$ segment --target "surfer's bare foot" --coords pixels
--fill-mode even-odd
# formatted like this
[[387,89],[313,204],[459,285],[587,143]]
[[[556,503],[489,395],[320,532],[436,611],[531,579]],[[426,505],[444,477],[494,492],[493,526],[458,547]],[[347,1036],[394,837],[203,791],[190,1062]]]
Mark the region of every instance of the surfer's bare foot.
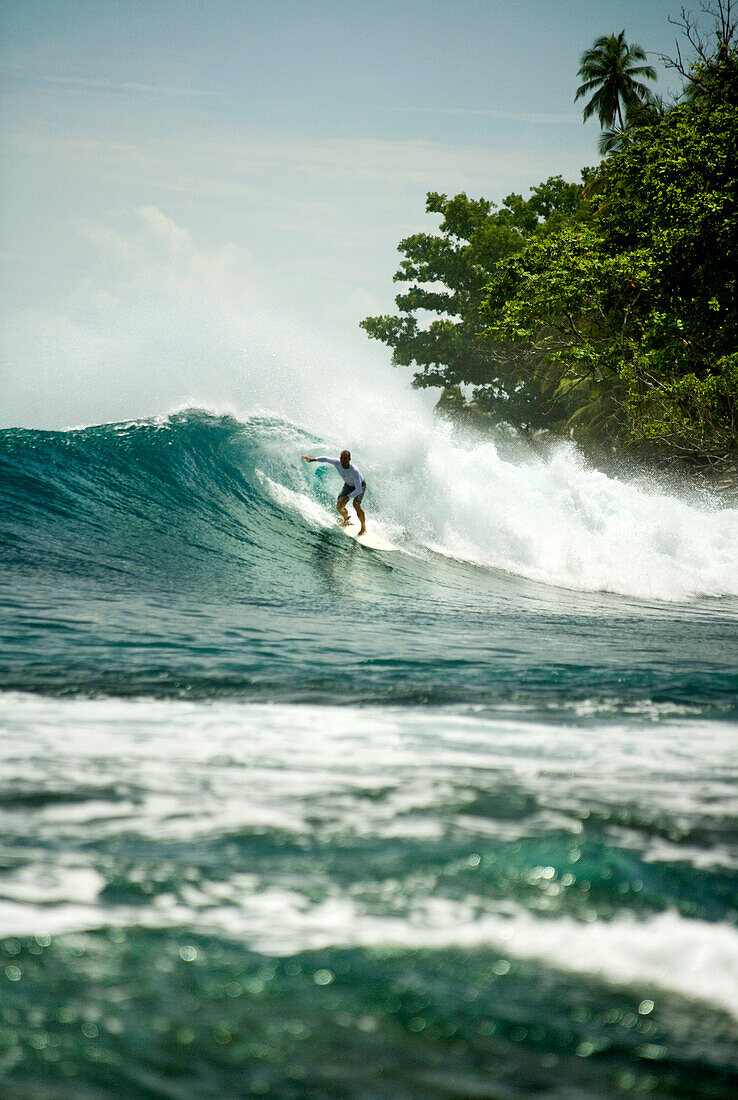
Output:
[[362,535],[366,534],[366,528],[362,528],[359,532],[357,537],[361,537]]
[[343,520],[339,521],[339,526],[344,527],[349,526],[352,522],[348,519]]

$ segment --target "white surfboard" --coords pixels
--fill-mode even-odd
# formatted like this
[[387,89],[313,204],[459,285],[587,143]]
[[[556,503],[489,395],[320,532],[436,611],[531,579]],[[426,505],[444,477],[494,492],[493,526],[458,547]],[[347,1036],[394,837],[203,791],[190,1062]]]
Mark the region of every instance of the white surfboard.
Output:
[[385,552],[399,551],[399,548],[385,539],[375,533],[369,528],[366,533],[360,537],[358,535],[360,528],[359,523],[353,522],[346,526],[339,526],[339,530],[344,534],[353,539],[359,544],[368,549]]

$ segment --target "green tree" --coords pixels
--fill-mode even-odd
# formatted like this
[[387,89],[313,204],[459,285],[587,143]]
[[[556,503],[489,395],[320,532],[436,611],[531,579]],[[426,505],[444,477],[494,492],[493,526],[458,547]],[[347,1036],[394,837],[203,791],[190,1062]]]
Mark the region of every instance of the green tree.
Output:
[[413,381],[415,387],[440,387],[443,391],[439,406],[451,411],[465,405],[459,387],[473,387],[475,410],[513,423],[525,429],[548,423],[547,403],[541,399],[541,387],[549,385],[524,347],[481,338],[479,311],[485,288],[498,262],[520,251],[529,237],[552,232],[583,211],[582,187],[554,176],[534,189],[527,201],[517,194],[510,194],[499,209],[485,199],[472,200],[462,193],[452,198],[429,192],[425,210],[442,218],[438,234],[418,233],[400,242],[399,250],[404,257],[393,279],[408,286],[396,299],[399,314],[366,318],[361,325],[370,337],[381,340],[393,349],[393,363],[417,368]]
[[736,371],[738,338],[738,54],[720,45],[714,57],[694,68],[701,94],[671,109],[660,122],[614,157],[604,179],[599,223],[610,251],[626,252],[646,248],[653,267],[653,290],[641,317],[642,333],[637,354],[624,373],[629,385],[628,415],[631,431],[677,453],[692,453],[709,459],[736,447]]
[[623,30],[619,35],[600,36],[591,47],[582,54],[578,74],[584,78],[575,95],[575,101],[593,93],[583,109],[583,121],[596,114],[603,129],[612,129],[617,124],[622,132],[626,127],[628,112],[641,103],[648,102],[650,95],[648,87],[637,78],[656,80],[656,72],[653,66],[635,64],[646,60],[646,53],[640,45],[628,46]]
[[537,351],[554,393],[578,404],[569,422],[590,434],[650,443],[665,455],[681,455],[708,462],[735,449],[738,375],[738,56],[724,47],[697,75],[702,94],[676,106],[619,148],[601,168],[596,183],[596,208],[590,226],[570,227],[545,239],[531,240],[513,257],[498,263],[483,308],[492,340],[511,340]]

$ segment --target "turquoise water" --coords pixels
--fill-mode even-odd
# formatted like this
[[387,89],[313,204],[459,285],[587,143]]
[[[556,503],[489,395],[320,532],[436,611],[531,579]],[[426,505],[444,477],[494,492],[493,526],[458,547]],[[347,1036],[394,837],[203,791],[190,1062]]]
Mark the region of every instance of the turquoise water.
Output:
[[0,672],[0,1068],[5,1097],[491,1097],[732,1096],[738,1084],[738,803],[735,737],[738,714],[738,511],[641,482],[614,479],[587,468],[569,447],[540,458],[512,440],[464,439],[434,422],[410,425],[393,447],[381,425],[354,455],[368,482],[368,520],[402,551],[378,556],[347,540],[335,526],[336,475],[299,462],[300,453],[332,453],[345,441],[276,416],[235,417],[190,410],[170,417],[59,433],[9,429],[0,434],[2,660]]

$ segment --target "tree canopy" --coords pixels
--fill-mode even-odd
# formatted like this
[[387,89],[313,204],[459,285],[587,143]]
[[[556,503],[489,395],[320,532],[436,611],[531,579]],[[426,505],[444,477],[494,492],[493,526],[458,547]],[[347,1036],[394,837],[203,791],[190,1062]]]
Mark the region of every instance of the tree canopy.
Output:
[[572,418],[591,433],[648,442],[667,453],[714,458],[735,448],[738,381],[738,198],[736,194],[738,134],[738,57],[726,50],[718,64],[713,65],[701,96],[671,108],[657,124],[646,127],[608,160],[595,186],[597,203],[590,226],[569,228],[544,241],[530,241],[513,259],[497,265],[482,309],[488,338],[526,344],[539,352],[557,384],[557,393],[580,393],[581,403]]
[[[441,387],[440,407],[450,412],[505,421],[528,433],[545,427],[611,445],[647,447],[652,453],[710,463],[735,450],[738,374],[738,57],[732,37],[724,35],[688,70],[687,94],[667,108],[638,91],[622,99],[626,116],[606,159],[575,184],[554,176],[531,190],[528,199],[513,193],[498,207],[487,200],[429,193],[426,210],[441,217],[438,233],[419,233],[399,243],[403,258],[394,279],[407,287],[397,298],[398,315],[368,318],[362,324],[367,333],[392,347],[395,364],[415,367],[414,386]],[[601,121],[610,124],[615,116],[604,111]]]
[[498,263],[520,251],[529,237],[545,236],[578,215],[583,216],[582,186],[553,177],[533,189],[529,199],[511,193],[499,208],[485,199],[473,200],[462,194],[452,198],[436,193],[427,194],[426,211],[442,217],[438,234],[418,233],[400,242],[398,249],[404,257],[393,279],[409,287],[395,298],[400,314],[367,318],[361,323],[368,335],[391,346],[395,365],[417,367],[413,382],[416,387],[443,387],[443,404],[452,407],[459,399],[459,385],[475,387],[476,407],[526,429],[551,424],[544,395],[548,382],[528,349],[480,337],[480,309],[490,275]]

